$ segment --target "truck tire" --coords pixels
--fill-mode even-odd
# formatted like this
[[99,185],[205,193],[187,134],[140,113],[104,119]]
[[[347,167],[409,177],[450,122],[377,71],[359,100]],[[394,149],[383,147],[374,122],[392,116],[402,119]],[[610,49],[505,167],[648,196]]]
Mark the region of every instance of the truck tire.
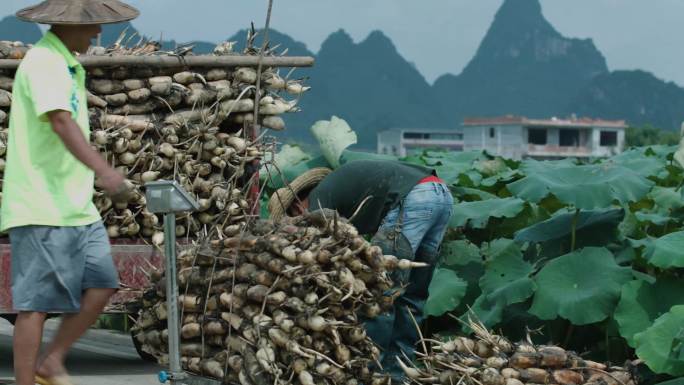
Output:
[[142,345],[133,334],[132,332],[131,335],[132,341],[136,351],[141,359],[146,362],[150,362],[157,363],[157,359],[153,356],[148,353],[147,353],[142,350]]

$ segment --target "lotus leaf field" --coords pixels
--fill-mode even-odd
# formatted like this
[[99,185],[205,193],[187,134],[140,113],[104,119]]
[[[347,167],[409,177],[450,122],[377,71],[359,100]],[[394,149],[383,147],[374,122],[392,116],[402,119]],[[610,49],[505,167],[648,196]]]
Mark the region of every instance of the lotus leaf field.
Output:
[[[446,335],[469,332],[462,322],[470,315],[478,318],[487,326],[513,339],[529,336],[537,343],[553,342],[599,361],[609,361],[618,365],[636,357],[642,361],[639,370],[646,383],[684,384],[678,377],[684,376],[684,199],[682,195],[684,171],[672,161],[673,147],[654,146],[645,148],[634,148],[608,159],[581,162],[571,159],[554,161],[510,160],[479,152],[450,152],[425,150],[400,160],[432,167],[450,185],[456,202],[448,233],[442,246],[441,260],[434,273],[425,310],[428,316],[427,333]],[[262,172],[267,194],[311,167],[332,167],[357,159],[375,158],[396,159],[388,156],[349,151],[346,147],[355,142],[355,136],[343,120],[320,121],[314,132],[321,145],[320,154],[303,152],[298,146],[284,145]]]

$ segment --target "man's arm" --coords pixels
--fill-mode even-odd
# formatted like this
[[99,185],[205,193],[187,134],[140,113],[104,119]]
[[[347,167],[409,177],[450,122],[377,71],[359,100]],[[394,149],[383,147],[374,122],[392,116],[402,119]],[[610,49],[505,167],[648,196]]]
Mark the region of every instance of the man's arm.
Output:
[[124,184],[124,178],[120,173],[110,166],[100,154],[92,148],[86,139],[77,123],[73,119],[70,112],[60,110],[48,112],[47,115],[53,130],[60,138],[68,150],[81,162],[95,172],[100,180],[100,185],[111,195],[118,193]]

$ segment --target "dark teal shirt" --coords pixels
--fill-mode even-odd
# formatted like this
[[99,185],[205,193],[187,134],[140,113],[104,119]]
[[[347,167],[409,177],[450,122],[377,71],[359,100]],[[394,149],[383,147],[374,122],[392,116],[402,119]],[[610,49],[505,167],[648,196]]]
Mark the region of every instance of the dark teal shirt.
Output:
[[387,213],[396,206],[411,190],[419,181],[428,176],[435,175],[434,170],[420,166],[397,161],[375,160],[360,160],[346,163],[325,178],[309,195],[309,211],[321,208],[327,208],[337,210],[342,217],[350,218],[356,211],[361,203],[368,198],[352,222],[361,234],[370,234],[376,232]]

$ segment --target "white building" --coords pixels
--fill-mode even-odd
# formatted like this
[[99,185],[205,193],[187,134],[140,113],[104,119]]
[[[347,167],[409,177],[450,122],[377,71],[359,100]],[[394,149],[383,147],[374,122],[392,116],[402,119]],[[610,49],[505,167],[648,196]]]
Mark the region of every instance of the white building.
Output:
[[586,119],[529,119],[524,117],[507,116],[487,118],[473,118],[465,119],[463,124],[464,146],[464,151],[477,150],[485,150],[490,153],[513,159],[531,158],[540,159],[556,159],[569,157],[584,158],[594,158],[607,157],[622,152],[625,145],[625,121],[614,121]]
[[437,149],[443,149],[453,151],[462,151],[464,143],[463,140],[463,134],[460,129],[392,129],[379,132],[377,139],[377,152],[380,154],[385,154],[403,157],[407,156],[411,152],[430,148]]

